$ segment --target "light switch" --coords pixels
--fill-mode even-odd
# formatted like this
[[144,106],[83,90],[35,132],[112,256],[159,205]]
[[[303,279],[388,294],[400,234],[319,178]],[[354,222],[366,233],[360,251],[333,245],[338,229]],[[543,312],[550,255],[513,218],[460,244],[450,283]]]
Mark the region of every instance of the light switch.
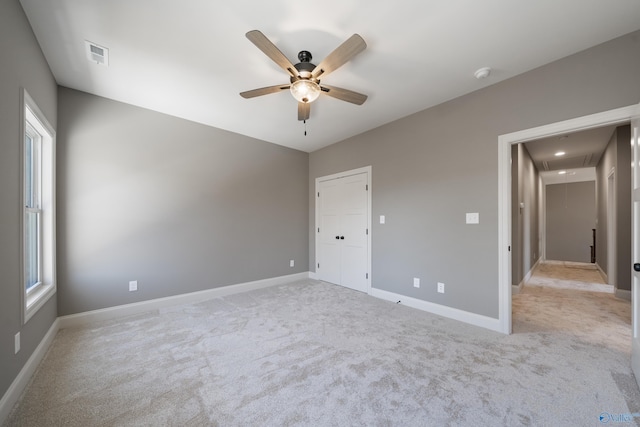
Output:
[[380,215],[380,224],[385,224],[386,220],[385,216],[384,215]]
[[466,224],[479,224],[479,213],[466,213]]

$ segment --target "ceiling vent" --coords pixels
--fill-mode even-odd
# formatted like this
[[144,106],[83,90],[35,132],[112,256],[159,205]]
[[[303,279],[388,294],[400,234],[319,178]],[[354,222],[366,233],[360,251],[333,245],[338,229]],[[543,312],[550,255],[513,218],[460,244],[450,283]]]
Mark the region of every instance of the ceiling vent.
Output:
[[85,45],[87,57],[91,62],[94,62],[100,65],[109,66],[109,49],[89,41],[85,41]]

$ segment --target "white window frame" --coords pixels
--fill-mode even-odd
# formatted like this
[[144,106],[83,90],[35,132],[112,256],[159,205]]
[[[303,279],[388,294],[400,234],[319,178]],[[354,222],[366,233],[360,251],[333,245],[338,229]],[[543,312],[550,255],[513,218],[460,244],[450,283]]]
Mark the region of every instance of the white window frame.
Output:
[[[43,137],[31,124],[34,118],[30,117],[26,120],[25,127],[25,140],[23,160],[24,171],[23,178],[23,187],[25,194],[23,227],[24,239],[24,246],[23,271],[25,275],[24,286],[28,286],[27,281],[33,277],[37,281],[30,287],[26,288],[27,295],[37,291],[43,283],[42,278],[42,238],[40,230],[42,229],[42,199],[41,195],[42,183],[42,151]],[[36,242],[35,254],[31,257],[28,249],[32,246],[29,241],[29,237],[33,232]],[[36,230],[27,231],[29,228],[29,216],[35,216]],[[31,273],[30,259],[35,260],[35,277]],[[30,141],[30,160],[27,159],[27,137]],[[26,177],[31,174],[30,180]],[[27,191],[27,187],[30,187],[30,191]],[[32,116],[31,113],[26,116]]]
[[[22,220],[23,239],[21,241],[21,277],[20,284],[23,298],[23,320],[25,324],[57,291],[56,278],[56,272],[55,187],[55,131],[24,88],[22,94],[20,151],[21,155],[21,200],[23,209]],[[34,213],[38,214],[38,242],[37,246],[38,270],[38,283],[27,290],[26,286],[27,274],[27,216]],[[36,141],[36,169],[33,173],[32,179],[35,183],[35,190],[38,196],[35,206],[30,206],[26,198],[26,163],[25,141],[27,135]]]

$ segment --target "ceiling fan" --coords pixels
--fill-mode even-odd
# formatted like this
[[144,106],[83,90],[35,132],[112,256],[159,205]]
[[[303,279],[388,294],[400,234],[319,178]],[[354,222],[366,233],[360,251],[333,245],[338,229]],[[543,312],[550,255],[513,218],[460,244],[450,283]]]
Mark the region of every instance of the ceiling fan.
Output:
[[366,100],[368,96],[353,91],[337,87],[320,84],[320,78],[327,75],[343,65],[366,48],[366,42],[356,33],[339,46],[317,65],[311,64],[312,56],[310,52],[304,50],[298,53],[299,64],[293,65],[287,58],[264,34],[257,30],[246,32],[246,37],[264,53],[290,75],[290,83],[251,90],[239,93],[244,98],[251,98],[278,92],[289,89],[293,96],[298,102],[298,120],[305,121],[310,117],[310,104],[323,93],[334,98],[358,105],[362,105]]

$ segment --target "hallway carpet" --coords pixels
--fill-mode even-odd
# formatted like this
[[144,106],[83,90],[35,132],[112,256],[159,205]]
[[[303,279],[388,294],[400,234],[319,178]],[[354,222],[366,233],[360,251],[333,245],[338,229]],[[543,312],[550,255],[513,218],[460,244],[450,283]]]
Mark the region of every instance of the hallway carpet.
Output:
[[526,285],[530,287],[532,286],[562,289],[578,290],[609,293],[614,293],[614,287],[605,283],[595,264],[559,261],[544,261],[538,265],[532,277],[527,281]]

